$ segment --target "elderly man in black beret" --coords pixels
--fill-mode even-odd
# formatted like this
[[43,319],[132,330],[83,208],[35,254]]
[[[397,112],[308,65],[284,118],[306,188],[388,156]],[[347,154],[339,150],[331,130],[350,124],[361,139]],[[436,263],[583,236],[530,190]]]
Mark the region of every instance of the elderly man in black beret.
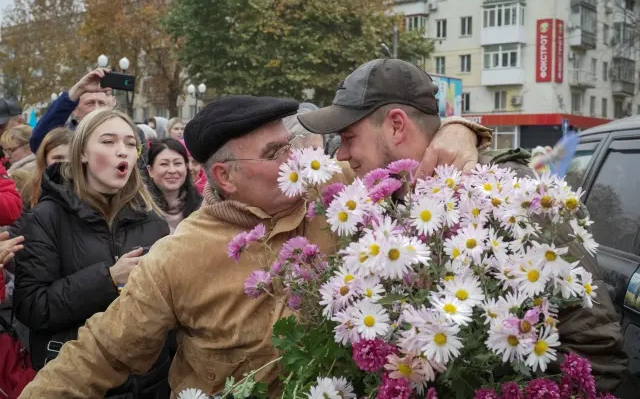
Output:
[[[120,296],[104,313],[95,315],[79,330],[78,339],[65,344],[58,357],[39,372],[36,378],[22,393],[24,398],[78,398],[101,397],[107,389],[123,382],[130,373],[142,374],[153,364],[169,330],[177,328],[179,347],[168,378],[174,393],[189,388],[198,388],[208,393],[220,392],[227,377],[242,378],[243,373],[263,366],[278,356],[271,344],[271,328],[275,321],[289,313],[279,294],[251,299],[242,292],[245,279],[258,265],[271,263],[272,256],[259,248],[248,248],[250,255],[235,262],[227,256],[227,244],[237,234],[264,223],[271,248],[277,253],[284,242],[294,235],[303,234],[325,253],[335,252],[335,243],[326,231],[326,222],[321,218],[305,219],[305,201],[301,198],[287,198],[277,187],[278,166],[287,158],[290,136],[282,122],[283,117],[295,114],[299,104],[292,100],[245,96],[232,96],[219,99],[205,107],[186,127],[185,142],[194,158],[205,165],[210,184],[205,189],[203,207],[181,223],[174,234],[157,242],[132,273]],[[459,131],[447,133],[449,140],[466,141],[475,146],[475,135],[463,125]],[[277,378],[276,364],[261,369],[256,378],[273,383]]]

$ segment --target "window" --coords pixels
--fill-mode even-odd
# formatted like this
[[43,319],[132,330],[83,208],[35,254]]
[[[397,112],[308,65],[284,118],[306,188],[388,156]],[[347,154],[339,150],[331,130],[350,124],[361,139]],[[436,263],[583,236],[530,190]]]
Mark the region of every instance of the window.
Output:
[[595,117],[596,115],[596,98],[595,96],[591,96],[590,99],[590,116]]
[[[524,26],[524,7],[518,3],[514,3],[512,4],[506,4],[489,7],[485,7],[483,11],[483,27],[487,28],[488,27],[514,26],[519,24]],[[519,14],[521,18],[517,18]]]
[[603,70],[602,68],[603,76],[603,81],[608,81],[608,77],[609,73],[608,68],[608,62],[603,62]]
[[426,16],[418,15],[414,15],[406,17],[406,29],[409,31],[419,31],[423,33],[426,32],[427,22]]
[[471,107],[470,106],[470,93],[468,92],[463,92],[462,95],[462,112],[470,112]]
[[190,119],[194,118],[196,114],[196,106],[194,105],[190,105],[189,107],[189,111]]
[[155,116],[160,117],[165,117],[165,109],[160,107],[156,107],[156,109]]
[[436,37],[442,39],[447,37],[447,20],[445,19],[436,20],[437,29],[436,32]]
[[595,35],[597,32],[597,16],[596,12],[590,9],[580,6],[575,6],[571,9],[573,16],[580,16],[580,29],[586,32],[591,33]]
[[603,24],[603,41],[604,45],[608,46],[610,43],[610,36],[609,29],[610,29],[608,24]]
[[614,118],[616,119],[623,118],[624,116],[623,103],[624,102],[620,100],[616,100],[615,102],[614,100]]
[[142,119],[143,123],[146,123],[148,121],[149,117],[149,111],[148,107],[143,107],[142,110]]
[[493,149],[514,149],[518,147],[518,137],[517,128],[514,126],[501,126],[497,127],[493,127]]
[[507,68],[518,67],[522,64],[519,60],[521,54],[521,46],[517,44],[510,44],[506,45],[502,45],[484,46],[484,68],[486,69]]
[[571,94],[571,113],[577,115],[582,115],[583,101],[583,93],[577,93],[575,92]]
[[622,58],[614,58],[612,69],[612,75],[613,79],[631,83],[634,83],[635,74],[635,70],[636,64],[634,60]]
[[632,252],[640,223],[640,203],[637,188],[640,183],[640,176],[637,172],[640,168],[640,144],[637,139],[628,141],[614,141],[600,169],[586,203],[592,219],[595,223],[593,233],[595,240],[601,245],[628,252]]
[[471,55],[461,55],[460,58],[460,72],[471,72]]
[[507,92],[505,91],[496,91],[494,94],[494,109],[497,110],[504,110],[506,109],[507,97]]
[[583,143],[578,146],[576,152],[567,169],[565,181],[566,180],[573,190],[577,190],[580,186],[590,161],[595,153],[598,143]]
[[472,34],[472,17],[461,17],[461,36],[471,36]]
[[635,6],[635,0],[625,0],[625,9],[633,11]]
[[608,116],[608,102],[607,98],[602,98],[602,102],[601,107],[602,107],[601,114],[603,118],[607,118]]
[[591,72],[594,76],[593,75],[594,80],[597,75],[597,59],[595,58],[591,58]]
[[630,41],[630,37],[634,31],[630,24],[619,22],[614,24],[614,43],[619,45],[620,44],[626,44]]
[[435,67],[436,73],[437,74],[445,74],[445,69],[446,71],[445,64],[445,57],[435,57],[436,69]]

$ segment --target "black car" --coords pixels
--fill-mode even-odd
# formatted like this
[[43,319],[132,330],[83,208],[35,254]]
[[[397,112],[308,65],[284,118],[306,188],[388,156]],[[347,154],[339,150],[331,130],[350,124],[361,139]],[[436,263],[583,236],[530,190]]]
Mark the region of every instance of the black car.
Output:
[[629,359],[629,375],[616,395],[621,398],[640,398],[640,116],[618,120],[580,133],[580,144],[567,173],[566,179],[574,190],[581,186],[585,193],[582,199],[586,204],[594,224],[592,228],[595,240],[600,244],[597,254],[598,263],[604,280],[620,318],[624,337],[624,347]]

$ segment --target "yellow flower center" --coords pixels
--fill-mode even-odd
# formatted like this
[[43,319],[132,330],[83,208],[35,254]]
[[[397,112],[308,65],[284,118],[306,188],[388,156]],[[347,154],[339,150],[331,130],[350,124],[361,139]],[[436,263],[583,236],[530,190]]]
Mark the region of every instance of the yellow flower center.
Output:
[[372,316],[369,315],[364,317],[363,321],[365,325],[365,326],[370,327],[374,326],[375,322],[375,320],[373,316]]
[[352,211],[355,210],[357,205],[355,201],[351,200],[350,200],[346,202],[346,207],[350,210]]
[[340,290],[339,291],[342,296],[346,296],[349,292],[349,287],[347,286],[341,286]]
[[545,254],[545,259],[550,262],[552,262],[556,260],[557,258],[557,256],[555,252],[551,251],[546,251]]
[[315,160],[314,159],[311,163],[311,168],[316,171],[320,169],[321,165],[319,161]]
[[407,364],[401,363],[402,364],[398,364],[398,370],[403,376],[407,378],[411,376],[412,372],[412,368],[411,366]]
[[446,344],[447,342],[447,336],[441,333],[437,333],[434,337],[434,343],[439,346],[442,346]]
[[486,183],[483,185],[483,189],[486,191],[490,191],[494,188],[493,187],[490,183]]
[[552,317],[548,317],[545,319],[545,323],[551,326],[554,326],[555,325],[555,321]]
[[466,241],[466,245],[467,249],[474,249],[476,247],[477,243],[478,242],[474,239],[469,239]]
[[479,216],[481,212],[480,209],[476,208],[475,208],[473,209],[472,210],[472,214],[474,217],[478,217]]
[[447,203],[447,208],[449,211],[453,211],[454,209],[454,204],[452,202],[448,202],[450,203]]
[[446,275],[444,278],[445,281],[454,281],[455,278],[454,275]]
[[493,318],[497,318],[498,315],[495,313],[489,310],[487,313],[488,316],[493,319]]
[[566,208],[570,209],[571,210],[575,210],[578,206],[578,200],[575,198],[570,198],[566,200],[565,203]]
[[420,212],[420,217],[423,222],[428,222],[431,220],[432,216],[431,212],[427,210]]
[[538,356],[542,356],[547,352],[548,348],[548,344],[543,340],[538,340],[535,345],[534,348],[534,353]]
[[493,198],[491,202],[492,202],[492,205],[496,207],[500,206],[502,202],[501,200],[497,198]]
[[367,297],[371,298],[373,295],[373,291],[370,289],[366,289],[366,292],[365,293]]
[[454,248],[452,251],[452,255],[451,255],[453,259],[456,259],[459,255],[460,257],[461,253],[459,249],[458,248]]
[[534,302],[534,306],[541,306],[543,302],[543,299],[541,298],[536,298],[535,300],[534,298],[533,304]]
[[467,299],[468,299],[469,295],[467,291],[463,289],[461,289],[456,292],[456,296],[459,300],[464,301]]
[[528,321],[524,320],[519,323],[519,329],[521,333],[527,333],[531,331],[532,327],[530,323]]
[[394,261],[398,259],[400,256],[400,251],[397,249],[390,249],[388,253],[388,257],[389,259]]
[[450,188],[453,188],[455,184],[454,180],[450,178],[445,180],[445,184]]
[[363,263],[367,261],[368,257],[368,255],[367,254],[363,252],[364,253],[360,253],[360,255],[359,259],[360,263]]
[[538,270],[531,270],[527,273],[527,277],[529,281],[530,282],[536,282],[539,280],[540,274]]
[[593,291],[591,284],[587,284],[589,283],[585,284],[584,283],[584,288],[586,293],[589,295],[591,295]]
[[290,182],[295,183],[297,182],[299,177],[297,173],[295,172],[291,172],[289,176],[289,178]]
[[345,274],[344,281],[346,283],[347,283],[355,279],[355,276],[354,276],[350,274],[346,275]]
[[346,222],[348,219],[348,214],[345,212],[339,212],[337,216],[338,216],[338,220],[341,222]]
[[512,216],[508,219],[508,223],[513,224],[517,223],[516,222],[516,218],[513,216]]
[[373,256],[377,256],[379,253],[380,249],[379,245],[376,244],[372,244],[369,249],[370,249],[370,254]]
[[571,283],[573,282],[573,278],[570,274],[566,279],[567,282]]
[[529,209],[531,205],[531,202],[529,201],[525,201],[521,203],[521,208],[524,209]]
[[444,305],[443,309],[446,313],[451,314],[456,314],[457,312],[457,307],[452,304],[448,303]]
[[543,208],[547,208],[547,209],[552,207],[552,197],[548,195],[546,195],[541,198],[541,204]]
[[433,192],[434,194],[439,192],[440,190],[440,188],[433,188],[432,190],[432,194]]
[[518,345],[519,343],[519,341],[517,337],[513,335],[509,335],[507,339],[507,341],[510,346],[514,346],[514,347]]

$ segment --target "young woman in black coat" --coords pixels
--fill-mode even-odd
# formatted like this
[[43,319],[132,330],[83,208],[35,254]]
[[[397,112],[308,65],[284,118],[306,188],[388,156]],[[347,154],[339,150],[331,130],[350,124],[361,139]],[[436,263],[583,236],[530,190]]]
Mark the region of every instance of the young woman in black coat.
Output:
[[[144,250],[169,233],[168,224],[163,220],[143,183],[136,162],[141,146],[134,124],[127,116],[118,111],[99,109],[86,116],[79,125],[71,143],[68,163],[55,164],[48,168],[43,177],[40,201],[25,218],[20,232],[25,238],[25,248],[16,255],[16,278],[14,301],[17,318],[29,328],[31,355],[35,369],[39,369],[55,357],[64,343],[77,337],[78,330],[93,314],[104,311],[117,298],[129,275],[135,268]],[[166,348],[151,371],[141,376],[133,376],[123,385],[109,391],[107,397],[163,398],[168,394],[167,374],[170,362]]]

